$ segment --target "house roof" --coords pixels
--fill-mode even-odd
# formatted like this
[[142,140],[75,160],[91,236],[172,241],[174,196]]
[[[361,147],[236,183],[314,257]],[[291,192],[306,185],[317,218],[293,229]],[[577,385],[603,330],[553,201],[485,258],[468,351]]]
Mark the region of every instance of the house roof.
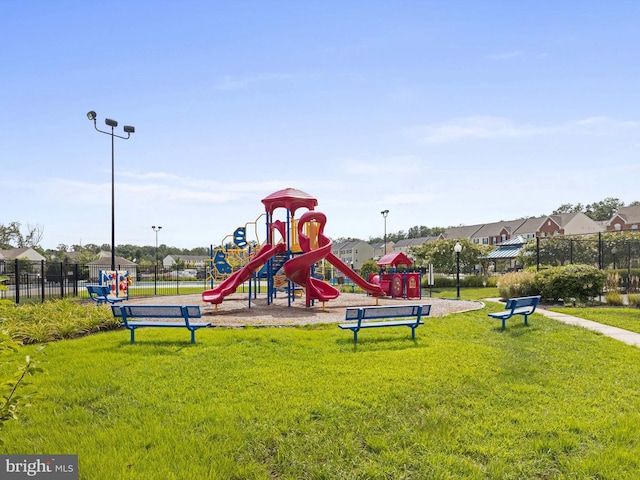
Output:
[[627,224],[636,224],[640,223],[640,205],[635,205],[633,206],[621,207],[613,216],[608,222],[607,225],[611,224],[612,220],[618,217],[622,218]]
[[403,252],[397,252],[395,253],[391,253],[383,256],[377,263],[377,265],[381,266],[392,265],[390,266],[407,265],[412,265],[413,261],[406,256]]
[[473,234],[473,237],[478,238],[490,237],[499,236],[503,229],[506,229],[509,234],[510,234],[514,231],[526,221],[526,219],[520,219],[516,220],[495,222],[483,225]]
[[[87,265],[96,266],[102,266],[111,267],[111,257],[102,257],[88,263]],[[115,261],[116,266],[120,265],[121,266],[125,265],[128,266],[132,265],[136,265],[135,263],[122,257],[116,256]]]
[[448,239],[458,239],[473,238],[474,234],[484,225],[482,224],[476,224],[478,225],[464,226],[450,227],[446,229],[442,236]]
[[16,248],[4,250],[0,250],[0,259],[7,260],[13,260],[18,259],[22,256],[28,251],[32,251],[44,260],[45,258],[35,250],[31,247],[22,247],[20,248]]

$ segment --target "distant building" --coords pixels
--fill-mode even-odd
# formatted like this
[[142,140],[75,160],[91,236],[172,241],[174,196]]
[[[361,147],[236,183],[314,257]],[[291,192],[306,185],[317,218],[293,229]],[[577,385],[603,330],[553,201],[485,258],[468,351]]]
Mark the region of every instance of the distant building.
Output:
[[625,231],[638,232],[640,228],[640,205],[633,205],[635,206],[621,207],[606,224],[605,227],[607,231]]
[[34,249],[30,247],[24,247],[22,248],[15,248],[7,250],[0,250],[0,261],[5,260],[5,261],[18,259],[19,260],[42,261],[47,259],[39,253]]
[[202,269],[209,264],[210,257],[205,255],[179,255],[173,254],[171,255],[167,255],[162,261],[163,266],[168,269],[172,268],[178,263],[182,263],[185,267],[198,268]]
[[374,255],[374,249],[371,245],[364,241],[349,241],[351,242],[337,243],[332,243],[332,253],[345,263],[355,270],[359,270],[365,261],[372,259]]

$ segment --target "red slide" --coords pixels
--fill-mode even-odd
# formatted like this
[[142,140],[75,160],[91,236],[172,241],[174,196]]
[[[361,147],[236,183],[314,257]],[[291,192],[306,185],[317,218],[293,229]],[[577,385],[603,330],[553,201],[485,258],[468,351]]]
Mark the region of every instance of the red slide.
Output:
[[265,244],[255,256],[243,267],[234,273],[215,288],[211,290],[207,290],[202,293],[202,298],[203,302],[215,304],[220,304],[226,296],[234,292],[239,286],[250,278],[253,272],[260,268],[263,265],[272,257],[278,254],[286,251],[286,246],[283,242],[273,246],[269,244]]
[[[332,242],[323,232],[327,217],[321,212],[310,211],[302,215],[298,223],[298,235],[301,248],[305,253],[287,262],[284,267],[285,273],[290,280],[306,289],[307,297],[307,306],[310,306],[311,300],[319,300],[323,301],[335,299],[339,296],[339,291],[327,283],[310,276],[310,266],[325,258],[355,283],[373,296],[385,296],[384,292],[379,285],[372,284],[364,280],[354,271],[331,252]],[[303,233],[303,225],[311,221],[315,221],[320,224],[318,232],[318,240],[319,248],[311,250],[310,239]]]
[[[326,301],[336,299],[339,295],[339,291],[330,285],[318,279],[311,277],[310,272],[310,266],[323,259],[331,250],[331,241],[326,245],[298,256],[286,262],[284,266],[284,270],[287,277],[293,282],[305,288],[306,292],[306,306],[310,306],[312,300]],[[309,243],[307,237],[299,231],[299,236],[301,247],[303,244],[303,237],[307,239],[307,244]],[[299,225],[301,225],[306,214],[304,214],[299,221]]]
[[332,253],[330,253],[324,258],[333,265],[348,278],[352,280],[355,284],[373,296],[385,296],[386,294],[379,285],[373,284],[366,281],[349,266]]

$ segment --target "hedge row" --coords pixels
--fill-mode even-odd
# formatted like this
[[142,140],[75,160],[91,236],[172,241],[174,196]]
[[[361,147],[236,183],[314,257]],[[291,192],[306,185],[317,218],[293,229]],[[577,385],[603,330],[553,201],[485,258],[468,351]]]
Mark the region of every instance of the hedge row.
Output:
[[574,301],[586,302],[602,293],[606,284],[607,274],[595,267],[588,265],[574,265],[554,267],[537,272],[525,271],[509,273],[501,277],[497,285],[501,296],[503,299],[523,296],[540,295],[544,301],[557,301],[561,300],[565,302]]

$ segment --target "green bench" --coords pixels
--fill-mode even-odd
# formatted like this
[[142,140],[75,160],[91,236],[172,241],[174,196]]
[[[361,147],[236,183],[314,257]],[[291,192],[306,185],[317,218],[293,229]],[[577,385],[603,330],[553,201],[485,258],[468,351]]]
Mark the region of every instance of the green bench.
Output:
[[383,306],[357,307],[347,308],[345,319],[352,323],[338,324],[339,328],[353,331],[354,339],[354,343],[357,343],[358,333],[361,329],[374,328],[395,327],[402,326],[411,328],[412,334],[411,338],[415,340],[415,329],[420,325],[424,324],[422,317],[429,316],[431,305],[398,305],[396,306]]
[[[134,343],[135,329],[143,327],[176,328],[187,328],[191,333],[191,344],[195,343],[195,330],[202,328],[208,327],[212,324],[209,322],[201,322],[195,323],[190,320],[202,317],[199,305],[180,306],[164,305],[112,305],[112,310],[114,317],[122,319],[125,327],[131,331],[130,343]],[[152,319],[181,319],[181,321],[156,321]],[[146,319],[144,320],[132,320],[137,318]]]
[[530,296],[528,297],[521,297],[508,299],[505,306],[505,310],[501,312],[489,313],[488,315],[493,318],[500,319],[502,322],[502,329],[504,330],[506,326],[505,321],[515,315],[520,315],[524,316],[524,324],[528,326],[528,316],[534,313],[536,308],[540,301],[541,296]]

